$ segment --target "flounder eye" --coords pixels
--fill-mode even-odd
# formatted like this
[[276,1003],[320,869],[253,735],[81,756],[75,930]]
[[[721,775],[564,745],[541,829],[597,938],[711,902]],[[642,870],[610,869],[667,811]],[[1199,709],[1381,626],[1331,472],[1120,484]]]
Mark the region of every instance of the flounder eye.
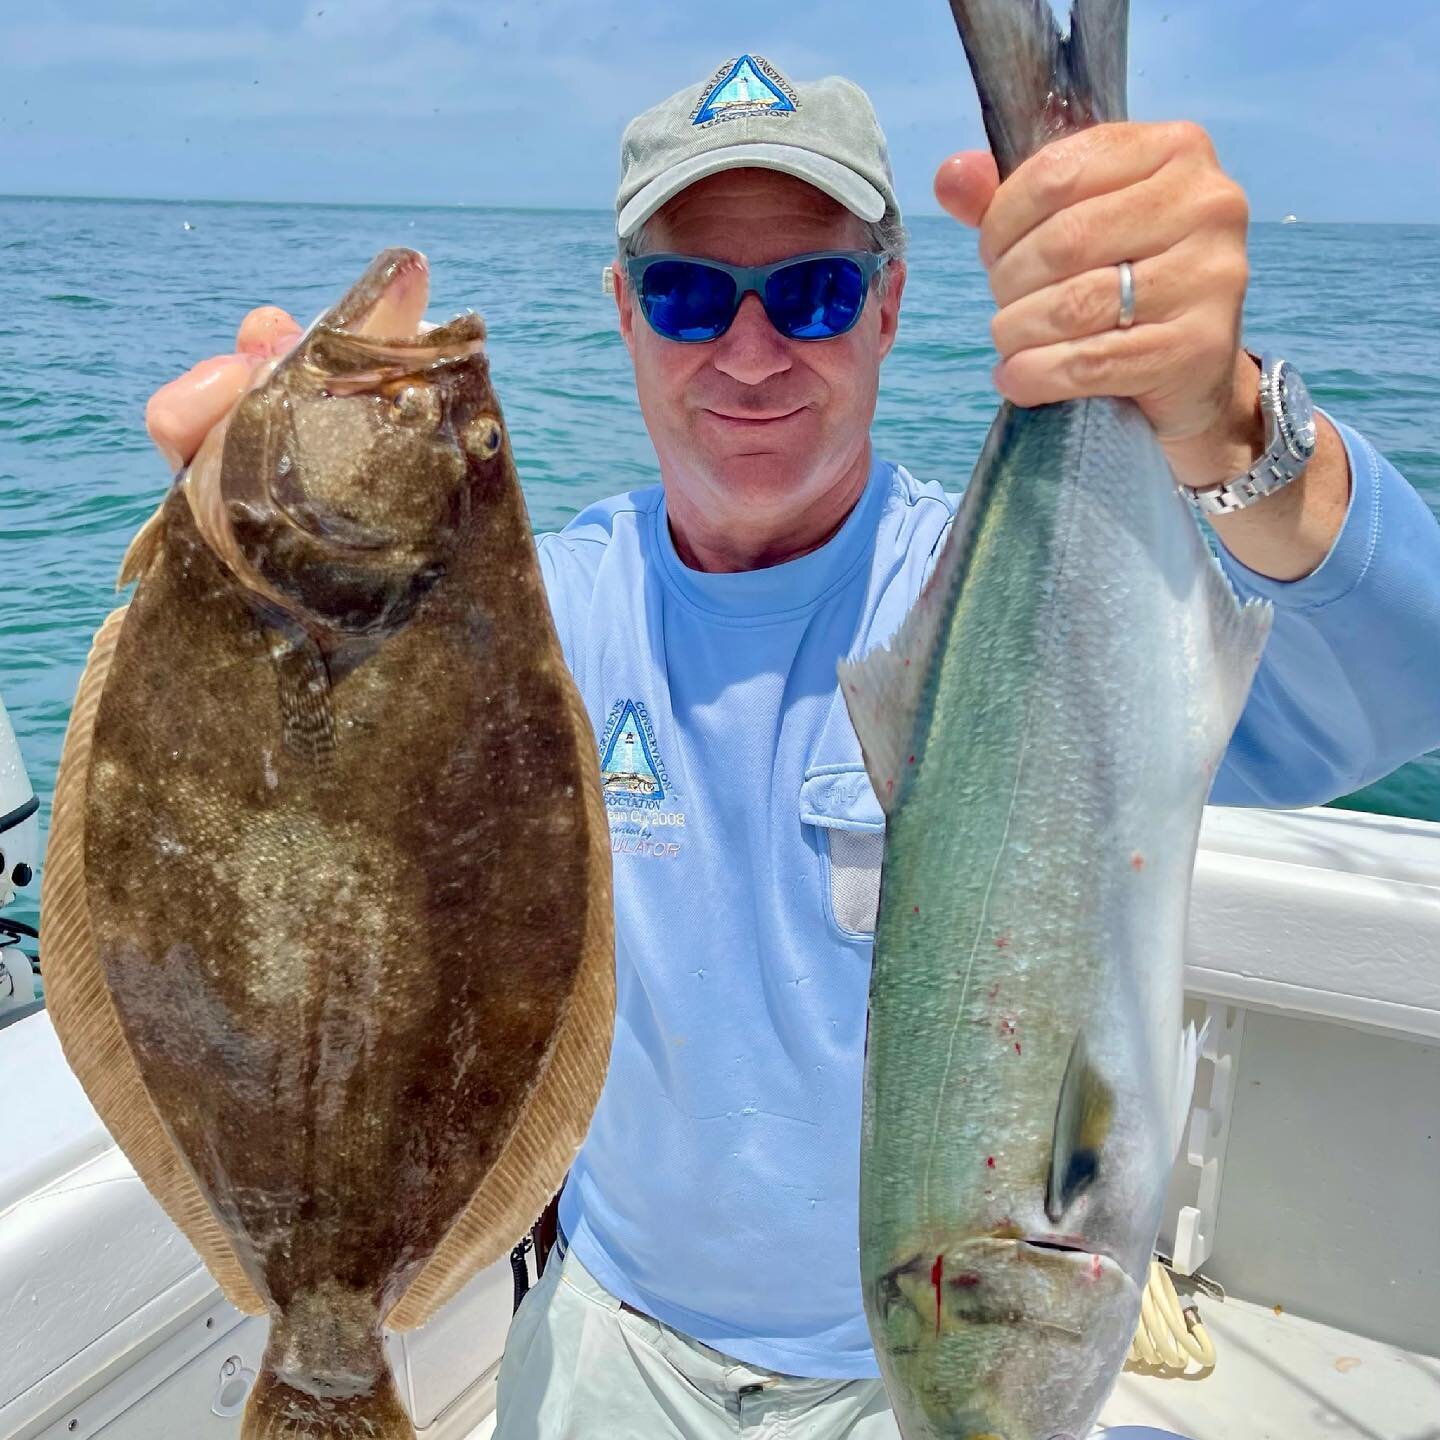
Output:
[[439,416],[439,400],[431,386],[411,384],[406,386],[395,395],[392,403],[397,416],[406,423],[437,423]]
[[462,442],[467,452],[479,458],[490,458],[499,450],[502,439],[502,430],[498,420],[489,416],[480,416],[470,421],[465,428],[462,437]]

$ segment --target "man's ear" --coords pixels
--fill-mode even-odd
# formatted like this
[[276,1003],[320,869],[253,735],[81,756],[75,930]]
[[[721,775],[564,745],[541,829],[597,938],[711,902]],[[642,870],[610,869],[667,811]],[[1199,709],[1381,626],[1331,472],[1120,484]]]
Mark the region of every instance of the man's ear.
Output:
[[898,329],[900,306],[908,272],[904,260],[890,261],[886,268],[886,287],[884,293],[877,298],[881,301],[879,347],[882,361],[888,354],[894,343]]
[[634,349],[634,312],[630,296],[628,279],[622,266],[617,262],[611,266],[612,290],[618,314],[620,333],[633,359]]

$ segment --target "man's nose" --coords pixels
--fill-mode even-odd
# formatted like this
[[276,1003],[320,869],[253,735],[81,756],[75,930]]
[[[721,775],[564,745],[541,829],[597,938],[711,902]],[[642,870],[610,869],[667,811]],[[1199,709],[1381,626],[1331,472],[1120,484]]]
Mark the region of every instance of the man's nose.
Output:
[[790,368],[792,361],[785,340],[774,328],[765,312],[759,296],[752,291],[744,297],[735,318],[727,332],[714,342],[715,352],[713,362],[715,367],[738,382],[748,385],[756,385]]

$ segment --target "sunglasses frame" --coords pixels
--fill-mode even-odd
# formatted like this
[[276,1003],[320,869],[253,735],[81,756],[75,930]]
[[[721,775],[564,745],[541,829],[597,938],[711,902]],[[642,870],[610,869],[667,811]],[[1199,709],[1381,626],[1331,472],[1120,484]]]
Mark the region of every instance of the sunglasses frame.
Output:
[[[799,343],[821,343],[847,333],[858,321],[864,310],[874,278],[893,257],[889,251],[826,250],[805,253],[760,266],[737,266],[707,258],[669,252],[627,257],[624,262],[626,276],[640,302],[641,312],[656,334],[672,343],[687,344],[711,343],[728,332],[747,293],[756,293],[771,324],[783,338]],[[791,266],[820,259],[847,259],[857,264],[861,272],[863,285],[862,298],[849,324],[831,335],[810,337],[788,336],[776,324],[766,305],[764,286],[771,276]],[[643,276],[651,266],[661,262],[681,262],[719,271],[731,277],[737,286],[734,306],[725,325],[712,336],[690,339],[668,336],[656,328],[644,304]]]

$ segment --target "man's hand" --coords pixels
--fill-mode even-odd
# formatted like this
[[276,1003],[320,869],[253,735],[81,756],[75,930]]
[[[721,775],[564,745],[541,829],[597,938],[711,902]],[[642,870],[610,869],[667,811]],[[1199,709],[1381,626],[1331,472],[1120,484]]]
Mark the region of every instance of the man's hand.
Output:
[[[1001,395],[1022,406],[1100,395],[1132,397],[1151,421],[1179,482],[1199,489],[1224,482],[1248,469],[1266,445],[1265,425],[1258,398],[1258,368],[1239,346],[1247,273],[1248,205],[1242,189],[1222,171],[1207,133],[1191,123],[1109,123],[1057,140],[1026,161],[1002,186],[989,153],[963,151],[943,163],[935,179],[936,198],[956,218],[979,229],[980,252],[999,308],[991,328],[1001,360],[993,375]],[[1349,489],[1348,463],[1338,435],[1322,416],[1319,449],[1303,477],[1275,495],[1214,525],[1223,542],[1245,565],[1276,578],[1298,579],[1321,563],[1343,521]],[[1121,260],[1132,264],[1135,290],[1134,327],[1119,330]]]
[[289,314],[275,306],[262,306],[248,313],[239,327],[235,351],[204,360],[154,393],[146,406],[146,426],[152,440],[174,471],[189,462],[212,427],[225,416],[244,391],[256,367],[267,359],[286,353],[301,336],[301,328]]

